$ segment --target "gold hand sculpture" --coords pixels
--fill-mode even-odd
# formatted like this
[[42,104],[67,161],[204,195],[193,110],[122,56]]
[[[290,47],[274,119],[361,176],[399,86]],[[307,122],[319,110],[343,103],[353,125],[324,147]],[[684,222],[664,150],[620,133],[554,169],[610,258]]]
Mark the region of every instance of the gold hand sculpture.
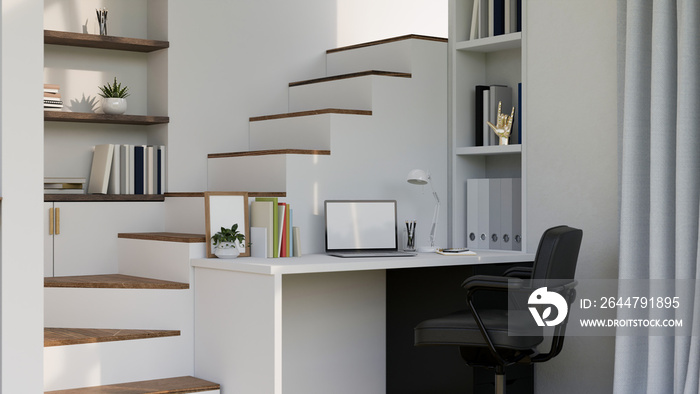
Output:
[[495,127],[491,122],[487,121],[488,124],[499,138],[499,145],[508,145],[508,138],[509,138],[513,120],[514,108],[513,106],[510,116],[501,113],[501,104],[500,100],[499,103],[497,117],[497,124]]

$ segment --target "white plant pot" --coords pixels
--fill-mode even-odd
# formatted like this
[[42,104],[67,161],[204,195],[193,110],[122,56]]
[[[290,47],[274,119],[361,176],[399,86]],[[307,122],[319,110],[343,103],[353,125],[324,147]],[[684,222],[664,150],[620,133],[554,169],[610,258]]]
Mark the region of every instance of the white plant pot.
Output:
[[102,103],[102,108],[104,113],[112,115],[125,114],[127,107],[127,103],[125,98],[103,98]]
[[240,253],[238,249],[236,244],[226,242],[221,244],[215,248],[214,254],[219,258],[230,259],[237,258]]

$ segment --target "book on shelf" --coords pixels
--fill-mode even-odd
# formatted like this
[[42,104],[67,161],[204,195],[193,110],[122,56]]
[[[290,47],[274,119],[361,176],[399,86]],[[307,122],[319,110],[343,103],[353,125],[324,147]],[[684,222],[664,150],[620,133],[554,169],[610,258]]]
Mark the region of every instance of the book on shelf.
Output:
[[44,194],[84,194],[85,192],[84,186],[86,182],[86,178],[72,177],[44,177]]
[[469,33],[468,40],[480,39],[490,37],[518,32],[522,31],[522,0],[473,0],[471,7],[467,6],[464,17],[465,23],[470,23],[467,30],[465,31]]
[[484,100],[484,91],[489,91],[489,86],[485,85],[477,85],[475,88],[475,141],[474,146],[484,146],[484,136],[489,134],[485,134],[484,126],[486,121],[484,117],[484,108],[485,100],[488,104],[488,99]]
[[44,96],[43,101],[45,110],[61,110],[63,107],[63,102],[60,95],[59,90],[60,89],[59,85],[53,84],[44,84]]
[[262,201],[256,200],[251,202],[250,215],[251,227],[257,227],[264,228],[266,232],[265,242],[266,256],[270,258],[274,256],[273,249],[273,235],[275,230],[274,221],[275,218],[273,214],[273,201]]
[[300,230],[293,225],[294,221],[294,211],[289,203],[279,201],[277,197],[258,197],[250,204],[251,227],[262,228],[266,229],[266,235],[264,238],[266,241],[266,256],[271,258],[301,256]]
[[273,229],[272,230],[271,236],[268,237],[268,242],[272,251],[269,256],[275,258],[279,257],[279,221],[278,198],[274,197],[258,197],[254,200],[257,202],[269,202],[272,204],[268,207],[271,210],[272,222]]
[[517,111],[517,117],[514,122],[516,129],[517,134],[514,140],[518,144],[522,144],[522,83],[518,83]]
[[103,144],[95,146],[93,156],[89,180],[88,191],[89,194],[107,194],[113,158],[114,145],[110,144]]
[[[101,157],[97,162],[93,157],[93,168],[98,162],[102,165],[96,174],[103,173],[107,176],[107,188],[106,192],[93,191],[92,187],[98,186],[89,186],[88,193],[109,194],[120,194],[124,195],[133,194],[143,195],[150,194],[165,194],[165,147],[154,145],[104,144],[112,146],[112,151],[109,157],[109,163],[103,163],[106,157]],[[103,146],[99,145],[95,147],[96,152],[102,152]],[[90,183],[93,184],[93,170],[91,169]]]
[[44,84],[44,88],[43,86],[44,93],[48,93],[57,94],[59,93],[60,86],[57,84]]

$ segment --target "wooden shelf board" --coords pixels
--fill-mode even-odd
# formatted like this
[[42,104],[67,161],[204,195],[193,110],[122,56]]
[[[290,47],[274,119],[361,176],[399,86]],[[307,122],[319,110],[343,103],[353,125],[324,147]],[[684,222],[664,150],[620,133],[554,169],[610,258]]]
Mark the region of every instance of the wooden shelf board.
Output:
[[44,194],[44,202],[122,202],[133,201],[156,202],[162,202],[166,199],[164,195],[119,195],[109,194],[105,195],[99,194]]
[[491,52],[519,48],[521,47],[522,36],[521,32],[513,33],[479,39],[474,40],[462,41],[455,43],[455,49],[462,51],[481,52]]
[[[176,197],[204,197],[204,192],[174,192],[170,193],[165,193],[165,198]],[[248,192],[248,197],[286,197],[286,192]]]
[[145,233],[119,233],[117,238],[147,240],[168,242],[187,243],[205,243],[205,234],[174,233],[170,232],[147,232]]
[[105,49],[147,53],[164,49],[169,48],[169,42],[156,40],[109,36],[58,31],[52,30],[44,30],[44,43],[47,44]]
[[250,122],[297,117],[310,116],[325,114],[336,114],[359,115],[372,115],[372,111],[370,110],[336,109],[338,108],[329,108],[327,109],[323,109],[303,111],[271,115],[253,117],[249,118]]
[[369,71],[358,72],[339,75],[325,77],[302,81],[294,82],[289,83],[289,87],[299,86],[303,85],[326,82],[345,79],[368,76],[380,76],[393,77],[410,78],[413,76],[409,73],[374,70],[367,70]]
[[276,149],[272,150],[245,151],[241,152],[217,153],[208,154],[208,158],[223,158],[232,157],[255,156],[272,155],[291,154],[314,155],[330,155],[330,150],[316,150],[294,149]]
[[108,385],[60,390],[47,392],[44,394],[103,394],[107,393],[118,394],[168,394],[193,393],[220,390],[220,385],[212,382],[189,376],[178,377],[145,381],[122,383]]
[[44,288],[93,288],[126,289],[159,289],[172,290],[189,289],[189,284],[185,283],[169,281],[118,274],[107,274],[103,275],[66,276],[58,277],[44,277]]
[[459,156],[482,155],[493,155],[516,154],[520,154],[522,150],[522,145],[518,144],[511,144],[513,145],[498,146],[500,145],[486,146],[464,147],[456,148],[455,154]]
[[92,123],[113,124],[140,125],[147,125],[164,124],[169,123],[169,117],[165,116],[135,115],[113,115],[93,113],[70,112],[60,111],[44,111],[44,121],[65,122]]
[[432,41],[443,42],[447,42],[447,38],[412,34],[397,37],[362,43],[358,44],[331,49],[326,51],[327,54],[343,51],[361,48],[395,42],[410,39],[418,39]]
[[154,338],[176,336],[180,335],[180,330],[153,330],[131,329],[102,329],[80,328],[44,328],[44,346],[48,347],[107,342]]

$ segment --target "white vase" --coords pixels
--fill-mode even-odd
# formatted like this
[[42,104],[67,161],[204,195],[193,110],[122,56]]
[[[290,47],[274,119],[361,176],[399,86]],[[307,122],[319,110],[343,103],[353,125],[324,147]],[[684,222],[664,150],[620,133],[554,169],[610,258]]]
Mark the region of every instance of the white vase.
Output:
[[104,113],[112,115],[125,114],[127,107],[127,103],[125,98],[103,98],[102,103],[102,108]]
[[227,242],[223,242],[216,247],[214,253],[218,258],[230,259],[237,258],[240,253],[237,247],[234,243]]

